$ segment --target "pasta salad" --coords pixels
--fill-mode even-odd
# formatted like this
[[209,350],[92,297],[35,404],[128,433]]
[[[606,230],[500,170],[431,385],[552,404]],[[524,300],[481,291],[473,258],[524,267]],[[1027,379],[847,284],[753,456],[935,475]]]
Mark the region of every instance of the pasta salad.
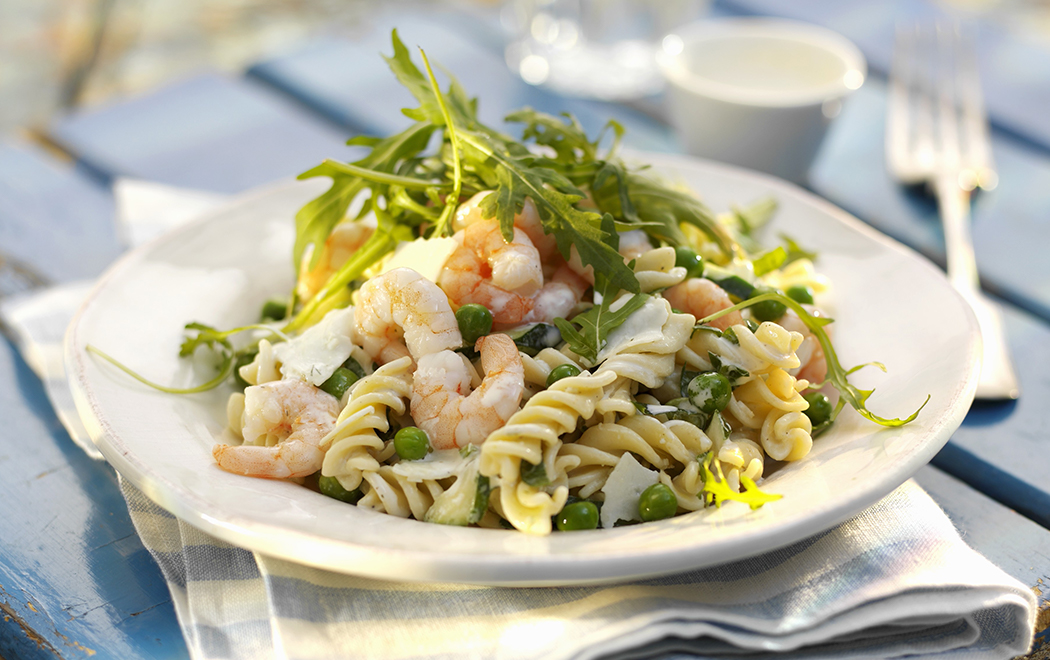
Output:
[[763,251],[754,237],[777,209],[770,198],[716,214],[694,195],[624,161],[617,153],[622,130],[614,121],[592,140],[573,118],[522,109],[506,119],[525,128],[519,141],[477,121],[476,104],[453,79],[442,92],[427,61],[419,69],[394,31],[390,68],[420,104],[404,111],[414,124],[388,138],[353,138],[368,154],[351,164],[328,160],[299,177],[330,177],[333,186],[298,211],[293,259],[299,273],[292,292],[263,306],[259,324],[224,331],[191,322],[181,355],[212,349],[222,357],[218,376],[192,391],[237,382],[226,408],[236,442],[214,446],[213,457],[222,470],[255,478],[292,479],[351,505],[431,523],[510,528],[537,535],[658,520],[736,500],[756,508],[780,496],[761,489],[763,475],[780,463],[802,460],[847,403],[872,422],[897,427],[916,418],[886,419],[867,410],[869,392],[852,386],[834,351],[824,310],[830,284],[814,267],[815,256],[784,236],[784,245]]

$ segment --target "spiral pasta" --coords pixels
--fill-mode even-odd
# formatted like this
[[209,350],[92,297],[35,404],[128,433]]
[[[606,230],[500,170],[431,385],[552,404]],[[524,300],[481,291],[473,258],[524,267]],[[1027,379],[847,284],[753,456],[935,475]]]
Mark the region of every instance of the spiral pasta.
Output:
[[357,506],[405,518],[412,516],[418,520],[423,520],[433,503],[445,490],[437,480],[413,481],[404,476],[397,474],[391,465],[382,465],[377,470],[363,472],[362,496]]
[[796,411],[785,412],[773,411],[766,418],[761,433],[761,440],[762,446],[768,455],[777,460],[794,461],[805,457],[809,452],[812,446],[812,425],[810,419],[804,413]]
[[[735,404],[731,401],[730,412],[747,427],[760,430],[761,446],[769,456],[777,460],[798,460],[807,455],[812,445],[812,424],[804,412],[810,406],[800,393],[809,383],[797,380],[783,369],[775,368],[764,377],[753,379],[739,387],[734,393]],[[756,424],[756,420],[761,420],[761,424]]]
[[276,357],[272,344],[266,339],[261,339],[258,344],[258,351],[251,362],[239,368],[238,373],[242,379],[251,385],[257,385],[281,379],[280,364]]
[[526,384],[542,389],[546,387],[546,382],[551,370],[563,364],[571,364],[579,368],[582,367],[579,363],[571,359],[563,353],[553,348],[543,348],[534,358],[523,352],[520,355],[524,369],[524,376]]
[[679,354],[680,359],[691,366],[703,370],[714,369],[710,356],[715,354],[722,363],[742,370],[753,376],[767,373],[776,368],[785,369],[795,369],[801,364],[794,351],[802,344],[804,338],[800,333],[789,331],[774,323],[764,321],[754,333],[746,325],[738,324],[731,326],[737,342],[722,334],[706,331],[697,331]]
[[407,411],[405,401],[411,396],[411,371],[413,364],[411,357],[405,356],[384,365],[373,373],[356,382],[349,393],[349,399],[338,417],[335,428],[321,441],[321,449],[327,449],[321,469],[322,476],[335,477],[345,489],[352,490],[361,485],[363,473],[379,471],[381,465],[375,454],[383,450],[384,444],[377,432],[389,431],[388,410],[399,416]]
[[547,534],[551,531],[550,517],[559,511],[567,498],[568,491],[565,486],[556,487],[550,494],[521,480],[521,464],[523,460],[535,465],[544,461],[544,447],[556,446],[561,436],[574,430],[580,418],[587,419],[594,415],[596,405],[604,395],[604,388],[617,378],[611,371],[600,374],[584,374],[559,380],[549,388],[533,396],[520,411],[512,415],[505,426],[490,434],[482,446],[480,460],[480,473],[486,476],[499,476],[500,504],[507,520],[519,530],[537,534]]
[[606,391],[606,396],[598,403],[597,412],[602,415],[605,422],[612,422],[617,414],[627,416],[633,415],[635,411],[633,400],[639,384],[650,388],[659,386],[675,369],[675,356],[688,339],[695,319],[691,315],[674,313],[666,300],[651,297],[640,312],[657,315],[665,320],[657,331],[623,341],[617,336],[609,337],[609,345],[617,347],[606,355],[599,354],[599,358],[605,357],[596,373],[616,373],[617,379]]
[[653,467],[662,471],[682,469],[695,462],[700,455],[711,449],[712,442],[697,426],[682,420],[671,420],[664,422],[647,415],[634,415],[613,423],[600,423],[589,428],[576,442],[563,445],[561,455],[576,458],[575,464],[568,472],[569,487],[579,487],[589,495],[601,489],[611,470],[625,453],[629,452],[643,459]]
[[677,284],[684,280],[687,274],[686,269],[675,265],[676,261],[676,254],[673,247],[661,247],[648,250],[635,259],[634,271],[639,283],[641,292],[647,293],[668,288]]

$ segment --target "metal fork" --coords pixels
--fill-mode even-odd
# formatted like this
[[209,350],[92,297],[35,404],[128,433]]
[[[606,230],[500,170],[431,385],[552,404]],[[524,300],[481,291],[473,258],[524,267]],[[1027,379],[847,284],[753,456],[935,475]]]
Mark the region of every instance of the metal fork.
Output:
[[886,147],[889,170],[899,181],[908,184],[928,183],[936,196],[943,224],[947,257],[947,271],[950,282],[973,307],[981,328],[983,348],[981,371],[976,398],[990,400],[1017,399],[1020,391],[1005,339],[1000,309],[981,292],[970,228],[970,194],[978,188],[991,189],[999,182],[994,168],[972,41],[958,26],[932,26],[898,27],[890,80]]

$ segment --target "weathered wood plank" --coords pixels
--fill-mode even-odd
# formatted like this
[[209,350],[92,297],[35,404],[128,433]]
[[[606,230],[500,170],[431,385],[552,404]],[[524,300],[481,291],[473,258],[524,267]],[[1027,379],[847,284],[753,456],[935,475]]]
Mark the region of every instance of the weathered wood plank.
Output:
[[93,169],[107,176],[129,176],[182,187],[225,193],[237,192],[299,174],[327,158],[347,159],[354,151],[344,145],[348,135],[306,112],[293,101],[254,81],[208,73],[184,80],[139,97],[88,110],[58,120],[49,128],[53,139]]
[[0,517],[0,601],[3,611],[0,657],[48,657],[77,658],[177,658],[186,656],[185,644],[175,618],[170,597],[159,570],[135,533],[111,467],[90,459],[71,441],[57,420],[38,380],[8,341],[0,341],[0,410],[4,411],[0,442],[0,499],[4,504],[4,515]]
[[[419,105],[392,75],[380,54],[391,55],[391,29],[395,27],[417,63],[422,63],[416,47],[422,47],[440,77],[443,69],[455,75],[468,94],[479,98],[479,117],[483,122],[499,128],[508,112],[527,106],[552,114],[572,112],[591,136],[596,136],[611,117],[630,127],[624,142],[633,148],[660,151],[676,151],[670,129],[625,106],[564,97],[527,84],[508,70],[497,40],[481,40],[467,34],[463,26],[449,27],[447,13],[429,13],[376,17],[369,29],[351,39],[335,38],[319,39],[298,50],[251,67],[249,75],[270,84],[331,120],[365,134],[387,135],[405,128],[409,122],[400,109]],[[520,132],[520,126],[505,126],[512,134]],[[480,29],[473,24],[472,35]]]
[[[811,188],[884,232],[928,256],[937,263],[944,264],[943,233],[934,201],[919,190],[903,188],[890,178],[885,163],[884,134],[886,103],[885,82],[870,77],[863,88],[850,98],[832,128],[811,173]],[[1046,246],[1050,244],[1050,225],[1044,221],[1045,210],[1050,207],[1050,159],[1003,136],[994,136],[993,147],[1001,182],[995,190],[976,195],[973,208],[973,231],[977,261],[985,288],[1050,322],[1050,287],[1046,283]]]
[[24,260],[27,265],[52,280],[67,280],[96,276],[119,254],[120,249],[113,221],[113,200],[108,188],[77,171],[69,165],[57,162],[42,151],[30,145],[13,141],[0,141],[0,252]]
[[[187,653],[165,584],[156,565],[135,534],[112,468],[88,458],[70,439],[56,417],[40,383],[10,343],[0,337],[0,503],[0,658],[183,658]],[[112,200],[106,187],[31,147],[6,145],[0,151],[0,245],[56,281],[97,275],[119,250],[112,226]]]

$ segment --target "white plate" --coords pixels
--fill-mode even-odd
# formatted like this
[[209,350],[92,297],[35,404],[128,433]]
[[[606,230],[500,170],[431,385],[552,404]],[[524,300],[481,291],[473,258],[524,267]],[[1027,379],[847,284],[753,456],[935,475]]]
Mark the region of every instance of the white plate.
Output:
[[970,309],[932,265],[837,208],[793,186],[759,174],[685,158],[654,155],[645,157],[667,175],[687,183],[717,210],[773,193],[781,207],[767,236],[783,232],[820,252],[818,266],[833,280],[834,338],[843,365],[882,360],[889,373],[869,368],[852,377],[858,385],[877,388],[868,408],[886,417],[908,416],[930,394],[932,399],[913,424],[886,430],[846,410],[829,432],[816,439],[811,455],[774,473],[763,487],[784,497],[754,512],[738,503],[654,523],[589,532],[557,533],[541,539],[512,531],[449,527],[401,519],[349,506],[292,483],[242,477],[221,471],[210,454],[224,430],[224,392],[177,397],[146,388],[84,350],[93,344],[157,382],[182,384],[199,377],[177,355],[184,323],[196,320],[226,329],[252,321],[266,298],[289,289],[292,276],[290,253],[295,210],[326,187],[327,180],[291,183],[268,189],[128,254],[110,269],[79,312],[67,336],[66,362],[78,409],[99,448],[117,470],[165,509],[218,538],[259,552],[339,572],[400,580],[529,585],[614,581],[675,572],[729,561],[777,548],[829,528],[885,496],[931,459],[961,422],[975,395],[980,336]]

